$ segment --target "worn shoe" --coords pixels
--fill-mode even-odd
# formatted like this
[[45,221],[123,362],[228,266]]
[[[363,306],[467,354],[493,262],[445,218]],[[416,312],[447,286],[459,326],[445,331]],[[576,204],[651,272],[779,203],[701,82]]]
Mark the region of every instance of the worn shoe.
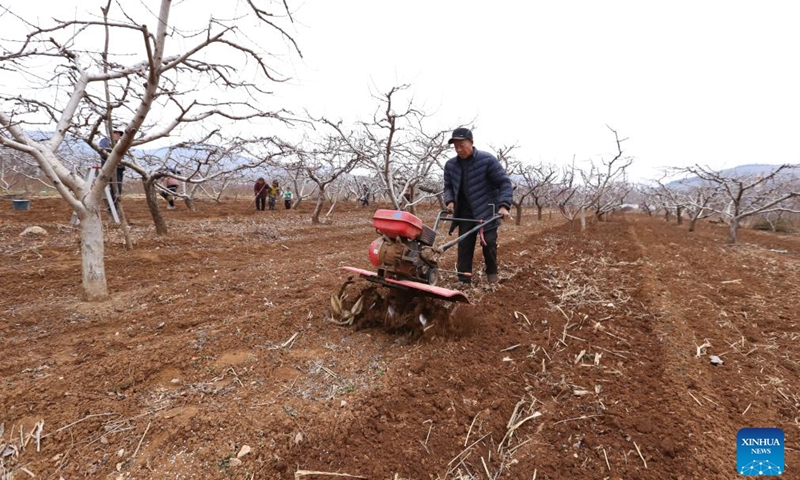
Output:
[[173,210],[177,208],[174,206],[168,205],[167,208],[169,210]]
[[499,282],[499,278],[498,274],[494,273],[495,274],[488,274],[487,276],[488,282],[492,284],[497,283]]

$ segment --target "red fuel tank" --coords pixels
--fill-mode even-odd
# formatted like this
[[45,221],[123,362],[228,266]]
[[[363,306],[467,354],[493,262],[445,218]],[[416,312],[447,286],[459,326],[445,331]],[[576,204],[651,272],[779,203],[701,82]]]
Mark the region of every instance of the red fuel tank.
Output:
[[423,230],[423,222],[417,217],[409,212],[383,209],[378,209],[373,216],[373,226],[382,234],[394,240],[398,236],[408,239],[415,239]]
[[379,237],[372,242],[369,247],[369,258],[371,263],[376,267],[380,267],[380,250],[384,242],[384,238]]

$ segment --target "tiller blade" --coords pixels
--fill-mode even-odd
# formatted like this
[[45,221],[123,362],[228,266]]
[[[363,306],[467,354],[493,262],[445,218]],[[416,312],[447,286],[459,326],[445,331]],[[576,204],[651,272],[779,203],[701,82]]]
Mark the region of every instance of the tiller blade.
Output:
[[447,301],[471,303],[464,293],[456,290],[447,289],[409,280],[398,280],[380,276],[376,273],[371,271],[343,265],[342,269],[359,275],[366,280],[391,288],[416,292],[422,295]]

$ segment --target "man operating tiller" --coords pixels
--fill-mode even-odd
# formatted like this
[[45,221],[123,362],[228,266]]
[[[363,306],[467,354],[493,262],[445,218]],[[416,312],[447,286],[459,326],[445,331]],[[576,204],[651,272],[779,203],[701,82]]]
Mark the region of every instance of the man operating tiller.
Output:
[[449,159],[444,168],[444,202],[456,218],[469,219],[474,221],[453,222],[450,231],[458,224],[459,236],[473,228],[476,220],[488,221],[482,230],[467,236],[458,243],[457,268],[459,281],[471,284],[474,251],[476,242],[480,236],[487,278],[490,283],[498,283],[497,240],[499,221],[490,221],[496,213],[510,219],[509,209],[513,199],[513,189],[510,179],[496,157],[488,153],[474,149],[472,131],[464,127],[455,129],[448,143],[454,145],[457,156]]

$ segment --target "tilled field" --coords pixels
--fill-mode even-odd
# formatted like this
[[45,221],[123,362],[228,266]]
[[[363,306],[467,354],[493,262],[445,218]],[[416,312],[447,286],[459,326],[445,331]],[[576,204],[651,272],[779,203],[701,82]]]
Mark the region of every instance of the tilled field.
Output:
[[[257,212],[244,202],[200,203],[197,211],[165,211],[171,234],[156,238],[142,200],[126,199],[135,249],[124,251],[120,229],[108,227],[106,266],[112,299],[99,305],[80,302],[79,235],[68,224],[70,212],[60,199],[34,199],[29,212],[0,208],[0,450],[3,478],[46,478],[227,479],[332,478],[313,471],[372,479],[661,479],[736,478],[736,433],[742,427],[776,427],[784,429],[787,479],[799,470],[800,388],[797,383],[800,354],[800,236],[743,231],[740,245],[724,246],[724,227],[702,224],[695,233],[661,220],[628,213],[575,233],[557,217],[502,226],[500,238],[501,284],[488,286],[480,274],[467,293],[473,305],[434,305],[427,330],[371,320],[344,327],[331,323],[330,300],[348,276],[339,266],[369,267],[366,248],[376,235],[370,225],[371,210],[339,205],[329,225],[311,226],[309,204],[296,211]],[[27,238],[18,235],[31,224],[47,229],[47,237]],[[443,268],[453,270],[455,249],[445,256]],[[708,355],[716,355],[725,363],[712,366]],[[432,224],[432,211],[421,215]]]

